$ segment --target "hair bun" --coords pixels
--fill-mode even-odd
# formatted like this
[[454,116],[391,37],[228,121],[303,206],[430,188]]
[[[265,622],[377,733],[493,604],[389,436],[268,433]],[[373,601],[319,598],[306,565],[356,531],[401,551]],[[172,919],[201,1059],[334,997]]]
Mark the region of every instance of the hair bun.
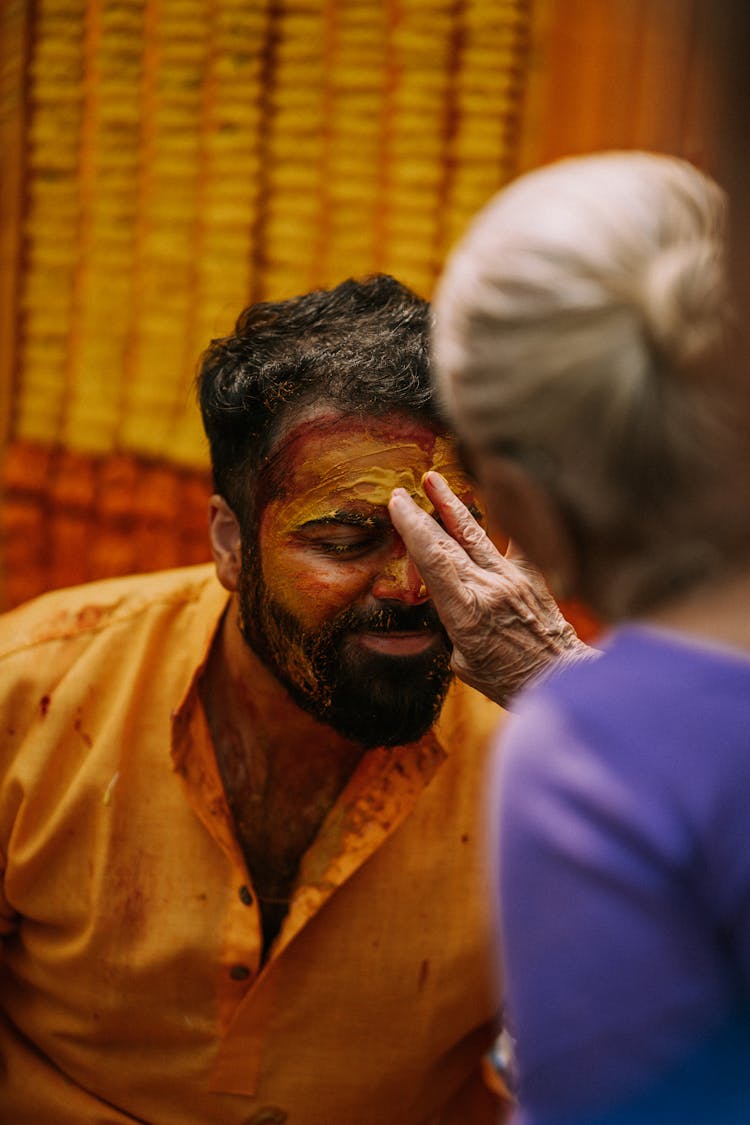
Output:
[[720,245],[714,240],[696,239],[682,242],[664,249],[652,258],[642,279],[642,312],[648,337],[653,347],[671,366],[680,367],[699,362],[708,350],[715,347],[729,319],[729,303],[724,258]]

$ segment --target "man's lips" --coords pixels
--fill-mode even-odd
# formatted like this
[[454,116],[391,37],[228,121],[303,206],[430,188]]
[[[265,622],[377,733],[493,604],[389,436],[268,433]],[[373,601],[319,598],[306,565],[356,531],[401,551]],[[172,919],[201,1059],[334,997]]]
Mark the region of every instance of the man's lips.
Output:
[[433,645],[438,635],[434,630],[423,630],[404,631],[394,630],[371,632],[364,631],[356,634],[357,641],[364,647],[371,651],[391,655],[415,655],[423,652]]

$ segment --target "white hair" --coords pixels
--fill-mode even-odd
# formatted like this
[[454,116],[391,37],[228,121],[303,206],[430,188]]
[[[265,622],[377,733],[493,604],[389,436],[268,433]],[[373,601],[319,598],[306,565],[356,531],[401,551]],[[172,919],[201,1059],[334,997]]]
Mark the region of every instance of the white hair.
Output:
[[711,567],[721,533],[716,493],[712,493],[721,445],[719,411],[711,408],[724,377],[731,316],[725,274],[725,199],[717,185],[693,166],[678,159],[639,152],[614,152],[564,160],[521,177],[488,203],[450,257],[435,296],[434,358],[440,395],[460,435],[476,452],[517,457],[548,491],[577,532],[584,565],[598,551],[617,561],[618,571],[606,592],[583,590],[602,612],[618,617],[665,595],[673,585]]

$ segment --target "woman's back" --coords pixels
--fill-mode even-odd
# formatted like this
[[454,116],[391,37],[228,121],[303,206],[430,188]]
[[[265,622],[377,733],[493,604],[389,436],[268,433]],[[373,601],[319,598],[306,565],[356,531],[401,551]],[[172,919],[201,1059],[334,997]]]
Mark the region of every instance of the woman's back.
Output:
[[[551,676],[523,699],[505,742],[501,806],[501,898],[509,907],[503,934],[510,965],[509,1008],[519,1022],[515,1027],[532,1120],[563,1120],[566,1112],[588,1113],[652,1089],[682,1065],[692,1072],[694,1060],[733,1025],[750,989],[750,834],[746,829],[750,792],[750,655],[697,642],[668,630],[626,625],[609,636],[603,657]],[[546,887],[544,921],[529,889]]]

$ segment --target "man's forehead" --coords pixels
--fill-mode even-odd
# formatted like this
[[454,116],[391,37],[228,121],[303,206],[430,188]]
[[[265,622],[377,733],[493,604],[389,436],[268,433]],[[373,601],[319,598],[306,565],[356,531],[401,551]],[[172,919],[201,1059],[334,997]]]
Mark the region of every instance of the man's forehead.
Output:
[[289,428],[274,450],[265,499],[266,519],[274,513],[281,519],[280,527],[294,529],[311,522],[334,521],[342,511],[382,510],[387,520],[387,505],[394,487],[404,488],[422,508],[433,510],[422,486],[423,473],[432,468],[445,475],[454,488],[462,492],[466,487],[453,440],[437,430],[429,421],[398,412],[366,416],[352,416],[328,409],[305,415]]
[[396,450],[408,461],[432,457],[438,445],[453,450],[453,441],[427,419],[396,411],[369,415],[344,413],[324,403],[293,415],[284,426],[270,454],[270,461],[286,463],[286,469],[293,471],[295,467],[308,465],[310,458],[315,458],[323,469],[326,462],[345,450],[349,456],[366,456],[373,459],[382,454],[390,463]]

